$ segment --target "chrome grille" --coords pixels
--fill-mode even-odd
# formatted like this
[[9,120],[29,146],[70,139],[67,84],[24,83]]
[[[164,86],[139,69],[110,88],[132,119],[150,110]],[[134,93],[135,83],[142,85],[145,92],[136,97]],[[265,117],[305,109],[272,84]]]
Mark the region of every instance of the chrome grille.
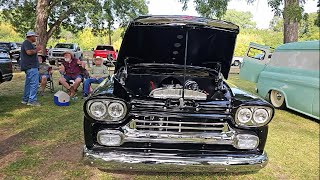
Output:
[[153,116],[143,117],[139,116],[132,119],[130,123],[129,127],[139,130],[160,131],[175,132],[225,132],[229,130],[228,125],[223,119],[191,119],[193,120],[180,118],[170,117],[159,117]]
[[52,53],[52,56],[55,57],[63,57],[63,53]]

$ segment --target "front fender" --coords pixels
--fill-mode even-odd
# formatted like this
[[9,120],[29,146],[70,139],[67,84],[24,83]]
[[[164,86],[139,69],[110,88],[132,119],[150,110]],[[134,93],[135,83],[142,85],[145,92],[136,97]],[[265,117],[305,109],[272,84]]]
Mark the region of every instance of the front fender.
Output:
[[[265,100],[261,98],[244,91],[237,88],[231,88],[232,94],[232,114],[235,116],[237,109],[242,106],[262,106],[271,108],[273,110],[272,113],[271,119],[273,118],[275,110],[273,106],[268,102]],[[233,117],[234,119],[236,118],[234,117]]]

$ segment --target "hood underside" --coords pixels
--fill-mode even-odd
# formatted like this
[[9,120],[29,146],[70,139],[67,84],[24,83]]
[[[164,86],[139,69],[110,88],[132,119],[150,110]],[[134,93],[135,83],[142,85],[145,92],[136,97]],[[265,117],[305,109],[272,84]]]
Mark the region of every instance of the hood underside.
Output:
[[131,23],[128,28],[124,37],[117,62],[118,62],[116,70],[125,65],[125,63],[130,64],[148,63],[167,64],[173,64],[211,68],[221,67],[221,72],[226,79],[230,69],[237,34],[239,30],[237,26],[233,24],[220,21],[194,17],[174,16],[151,16],[149,17],[142,17]]

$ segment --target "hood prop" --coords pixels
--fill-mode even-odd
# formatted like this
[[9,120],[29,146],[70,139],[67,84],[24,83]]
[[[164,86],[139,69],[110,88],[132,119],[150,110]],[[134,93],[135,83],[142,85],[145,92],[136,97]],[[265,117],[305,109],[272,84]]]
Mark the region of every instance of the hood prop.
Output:
[[184,78],[182,93],[182,100],[180,100],[180,106],[184,106],[184,101],[183,103],[185,93],[184,92],[185,88],[186,76],[186,67],[188,52],[188,42],[189,34],[189,30],[186,31],[186,35],[185,50],[184,61],[184,65],[183,80]]

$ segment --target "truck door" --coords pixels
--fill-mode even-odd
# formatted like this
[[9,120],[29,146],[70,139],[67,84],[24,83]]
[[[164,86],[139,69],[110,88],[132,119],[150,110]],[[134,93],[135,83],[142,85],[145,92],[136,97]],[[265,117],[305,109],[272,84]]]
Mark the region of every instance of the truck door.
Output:
[[260,72],[262,72],[267,64],[270,60],[271,56],[271,49],[270,47],[261,45],[254,43],[251,42],[241,65],[240,74],[240,78],[249,81],[257,83],[259,78]]

